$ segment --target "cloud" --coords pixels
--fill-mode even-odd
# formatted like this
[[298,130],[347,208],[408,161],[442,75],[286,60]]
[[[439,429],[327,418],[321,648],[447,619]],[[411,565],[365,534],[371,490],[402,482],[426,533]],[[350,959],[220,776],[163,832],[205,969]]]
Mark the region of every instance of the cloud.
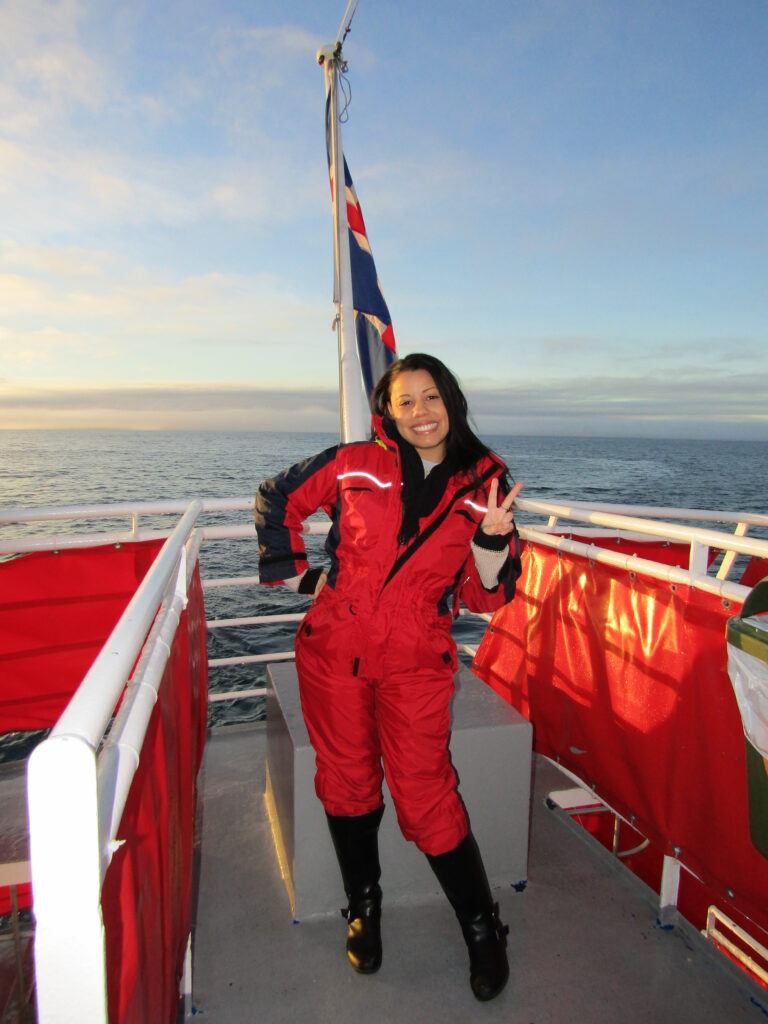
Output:
[[182,273],[176,268],[158,271],[136,265],[114,251],[73,246],[20,245],[12,240],[0,241],[0,374],[22,386],[52,382],[66,386],[152,385],[178,380],[305,387],[332,384],[337,377],[335,366],[336,341],[329,328],[332,311],[330,296],[307,289],[300,293],[294,279],[269,271],[246,273]]
[[75,106],[95,110],[105,105],[110,92],[110,75],[105,65],[90,54],[79,40],[79,29],[86,16],[81,4],[67,0],[52,3],[45,0],[7,0],[0,8],[0,111],[5,129],[27,134],[52,124]]
[[322,37],[294,25],[282,25],[280,26],[256,27],[244,30],[239,37],[244,45],[244,49],[260,52],[265,61],[270,64],[287,56],[298,55],[303,61],[307,54],[316,52],[322,44]]
[[609,352],[615,350],[615,344],[609,338],[593,335],[572,335],[568,336],[552,336],[539,339],[532,342],[546,354],[560,357],[571,355],[579,358],[585,355],[592,355]]
[[[467,387],[467,396],[481,434],[539,434],[543,435],[738,438],[768,441],[768,416],[763,397],[768,387],[768,372],[755,375],[735,374],[726,381],[695,376],[684,382],[651,375],[636,379],[585,376],[566,386],[562,382],[521,385],[498,389]],[[167,429],[337,431],[338,427],[338,397],[334,388],[284,388],[229,385],[215,386],[190,384],[177,386],[64,388],[22,386],[0,379],[0,428],[83,427],[106,429]]]
[[167,157],[109,151],[105,148],[71,140],[65,147],[31,146],[7,142],[0,146],[0,189],[13,198],[3,228],[25,238],[52,231],[68,231],[82,235],[91,231],[127,227],[176,227],[198,223],[207,218],[275,223],[296,220],[310,209],[320,208],[321,185],[301,168],[291,167],[277,155],[261,164],[223,154],[186,157]]
[[764,397],[768,390],[768,372],[724,374],[693,370],[684,375],[655,373],[635,376],[574,376],[571,381],[552,380],[495,389],[467,387],[470,406],[481,429],[494,433],[506,433],[511,430],[534,433],[611,436],[738,437],[768,440],[768,413]]
[[94,278],[104,273],[105,269],[113,260],[113,256],[106,250],[91,249],[78,246],[64,246],[58,247],[20,244],[10,239],[0,240],[0,266],[21,270],[29,274],[51,276],[62,279],[83,277]]
[[314,390],[194,386],[74,389],[30,388],[15,390],[0,380],[0,429],[71,428],[115,429],[164,429],[336,431],[339,423],[338,396],[333,390]]
[[[596,432],[701,429],[765,430],[755,375],[732,376],[732,366],[763,363],[764,184],[756,103],[746,94],[738,105],[747,134],[732,128],[733,102],[714,108],[720,130],[662,133],[632,114],[646,107],[593,103],[593,78],[579,78],[590,57],[566,30],[564,76],[540,64],[539,48],[560,55],[563,9],[557,3],[505,21],[491,40],[475,24],[468,39],[484,44],[488,61],[460,80],[443,60],[414,65],[396,78],[352,35],[353,72],[368,64],[375,74],[351,78],[360,98],[344,138],[400,344],[438,352],[466,381],[473,372],[479,418],[499,429]],[[154,385],[179,379],[222,388],[232,383],[260,387],[327,385],[335,376],[330,300],[330,215],[322,129],[322,72],[313,61],[322,37],[288,22],[253,26],[260,14],[237,4],[201,4],[190,19],[184,4],[103,5],[67,0],[5,0],[0,6],[0,190],[5,240],[0,246],[0,374],[17,389],[70,384],[75,388]],[[178,385],[157,408],[114,406],[126,425],[152,421],[249,423],[255,414],[244,403],[232,408],[198,390],[201,408],[173,404]],[[35,415],[109,423],[111,397],[100,406],[35,407]],[[413,37],[393,52],[383,24],[378,44],[408,68]],[[444,38],[430,30],[430,56],[443,57]],[[299,403],[290,413],[309,423],[314,407]],[[322,23],[316,10],[307,5],[299,16],[309,25]],[[286,410],[268,398],[264,407],[281,423]],[[588,46],[604,52],[607,40],[592,33]],[[677,79],[680,64],[671,60],[666,72]]]
[[[206,28],[176,22],[173,10],[160,10],[155,17],[176,38],[177,60],[153,64],[144,62],[142,32],[149,30],[149,19],[138,19],[122,33],[99,24],[99,19],[78,3],[11,0],[0,8],[0,119],[5,139],[0,141],[0,194],[12,198],[4,214],[4,231],[26,239],[52,231],[83,233],[125,227],[183,226],[207,220],[248,221],[265,226],[292,221],[325,205],[321,150],[315,167],[306,168],[307,132],[293,131],[276,146],[275,92],[284,103],[291,87],[287,64],[303,53],[319,103],[310,105],[314,115],[320,104],[322,77],[312,62],[319,39],[292,25],[235,30],[231,13],[212,33],[208,45],[200,49],[198,32]],[[311,109],[307,102],[293,103],[293,115]],[[183,137],[182,147],[168,140]]]

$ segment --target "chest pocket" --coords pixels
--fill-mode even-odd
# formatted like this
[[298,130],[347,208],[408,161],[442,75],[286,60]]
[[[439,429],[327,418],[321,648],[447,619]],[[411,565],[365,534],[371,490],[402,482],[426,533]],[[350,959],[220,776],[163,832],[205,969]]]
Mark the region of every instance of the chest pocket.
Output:
[[389,507],[393,499],[393,482],[386,480],[381,480],[369,473],[361,471],[350,471],[340,475],[338,480],[341,515],[341,533],[343,541],[353,543],[359,551],[375,545],[385,529],[392,529]]

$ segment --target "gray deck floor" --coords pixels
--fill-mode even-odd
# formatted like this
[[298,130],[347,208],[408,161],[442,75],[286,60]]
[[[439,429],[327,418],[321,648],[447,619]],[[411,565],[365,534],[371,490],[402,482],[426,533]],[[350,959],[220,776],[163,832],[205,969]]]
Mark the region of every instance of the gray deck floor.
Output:
[[347,964],[344,948],[346,924],[339,914],[294,924],[273,845],[264,799],[266,736],[264,725],[220,730],[209,737],[201,779],[202,813],[198,916],[194,939],[194,1009],[201,1019],[217,1024],[233,1022],[414,1022],[482,1020],[522,1024],[629,1024],[649,1020],[711,1024],[767,1021],[768,994],[737,976],[694,932],[660,930],[647,888],[622,870],[543,805],[546,792],[563,787],[563,776],[549,763],[536,758],[528,884],[526,891],[497,890],[503,920],[509,923],[510,983],[493,1003],[479,1004],[469,990],[466,952],[454,914],[443,900],[392,905],[386,903],[386,865],[382,865],[384,965],[375,976],[357,976]]

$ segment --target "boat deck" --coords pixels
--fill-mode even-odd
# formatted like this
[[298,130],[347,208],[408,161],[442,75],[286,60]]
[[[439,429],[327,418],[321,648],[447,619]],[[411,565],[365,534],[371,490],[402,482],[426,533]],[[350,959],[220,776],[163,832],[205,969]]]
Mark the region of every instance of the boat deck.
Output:
[[337,914],[294,923],[274,848],[265,803],[266,725],[221,728],[209,736],[200,781],[198,920],[194,935],[193,1011],[212,1024],[257,1020],[273,1024],[281,1022],[429,1022],[480,1018],[512,1024],[628,1024],[654,1019],[711,1024],[766,1021],[768,994],[745,978],[686,924],[667,931],[656,925],[655,896],[561,812],[546,808],[546,793],[571,785],[551,763],[535,757],[528,881],[525,891],[497,890],[502,919],[509,924],[510,984],[492,1003],[478,1004],[469,988],[466,950],[453,912],[443,899],[386,902],[386,863],[382,864],[384,962],[378,974],[360,977],[348,966],[344,949],[346,922]]

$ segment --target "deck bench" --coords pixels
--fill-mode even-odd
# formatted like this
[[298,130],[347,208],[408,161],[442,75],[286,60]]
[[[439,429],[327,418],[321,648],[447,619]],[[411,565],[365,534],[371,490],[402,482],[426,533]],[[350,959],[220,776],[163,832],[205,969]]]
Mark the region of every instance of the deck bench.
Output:
[[[528,832],[530,805],[532,729],[530,723],[462,665],[456,674],[452,713],[451,756],[459,778],[459,787],[493,887],[524,884],[527,877]],[[314,790],[315,759],[301,711],[296,670],[290,661],[267,666],[267,767],[266,800],[272,822],[275,843],[294,918],[298,920],[338,911],[344,901],[342,884],[323,809]],[[385,813],[380,830],[382,881],[386,901],[427,898],[439,894],[438,884],[423,855],[400,835],[392,800],[384,782]]]

